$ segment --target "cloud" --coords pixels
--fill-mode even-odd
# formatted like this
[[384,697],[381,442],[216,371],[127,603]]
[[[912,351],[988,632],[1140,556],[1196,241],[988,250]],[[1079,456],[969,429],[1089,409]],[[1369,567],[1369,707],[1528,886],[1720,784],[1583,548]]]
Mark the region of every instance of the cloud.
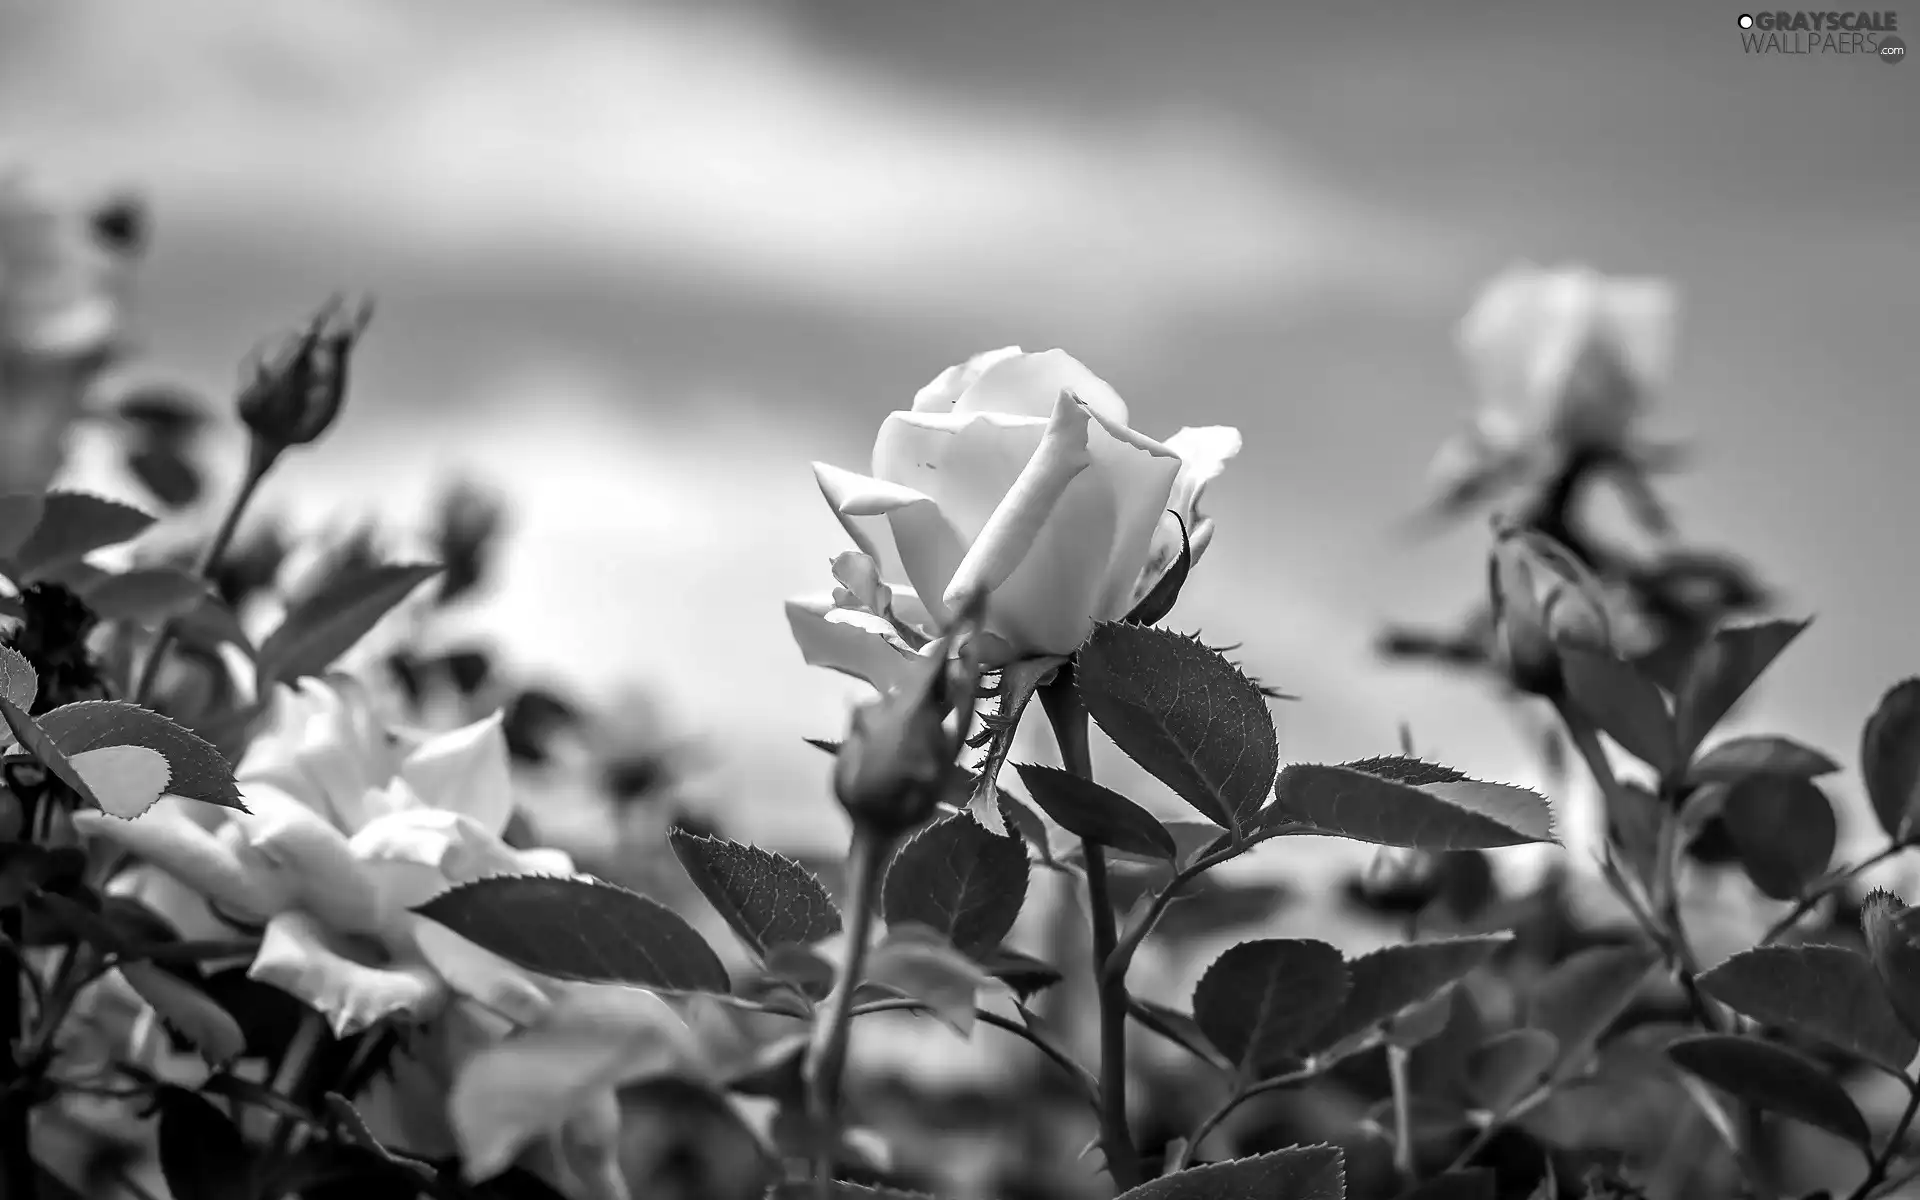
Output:
[[169,0],[74,0],[26,25],[0,53],[0,137],[73,171],[110,170],[156,190],[175,217],[213,221],[229,231],[296,230],[302,238],[376,240],[393,253],[456,261],[516,256],[721,279],[777,293],[905,313],[1017,315],[1091,309],[1113,320],[1138,320],[1193,301],[1336,286],[1408,287],[1447,271],[1440,243],[1414,221],[1359,203],[1212,112],[1070,117],[989,93],[938,92],[830,53],[769,11],[729,5],[700,10],[539,0]]

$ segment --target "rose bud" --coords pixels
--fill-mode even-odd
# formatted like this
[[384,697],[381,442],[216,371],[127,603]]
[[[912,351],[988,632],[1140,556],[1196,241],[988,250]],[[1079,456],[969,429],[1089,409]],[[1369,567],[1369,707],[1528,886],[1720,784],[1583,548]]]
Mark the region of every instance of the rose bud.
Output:
[[1496,521],[1496,538],[1488,564],[1495,658],[1517,689],[1537,696],[1556,697],[1562,685],[1559,649],[1566,646],[1611,654],[1611,628],[1599,584],[1591,571],[1559,543],[1537,530],[1519,528]]
[[301,331],[284,339],[278,346],[257,356],[252,366],[252,376],[239,397],[237,411],[261,443],[276,450],[316,441],[334,422],[345,400],[352,349],[371,318],[371,306],[364,301],[350,309],[337,297],[326,304]]
[[[954,766],[971,727],[979,670],[976,659],[964,650],[955,658],[948,651],[958,638],[951,634],[928,646],[901,685],[857,710],[837,755],[834,783],[836,796],[856,822],[886,837],[895,837],[927,821],[961,776]],[[979,605],[976,600],[966,606],[977,613]]]

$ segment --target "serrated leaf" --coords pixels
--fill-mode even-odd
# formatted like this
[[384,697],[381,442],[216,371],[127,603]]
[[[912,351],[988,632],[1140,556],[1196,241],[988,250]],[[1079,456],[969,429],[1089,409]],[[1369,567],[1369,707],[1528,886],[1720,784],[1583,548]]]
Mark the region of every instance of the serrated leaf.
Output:
[[1164,1176],[1124,1192],[1117,1200],[1345,1200],[1344,1152],[1331,1145],[1293,1146],[1256,1156],[1208,1164]]
[[1496,1200],[1495,1173],[1487,1168],[1470,1168],[1461,1170],[1451,1170],[1426,1181],[1401,1194],[1395,1200]]
[[1845,1090],[1817,1064],[1798,1053],[1753,1038],[1711,1034],[1682,1039],[1667,1046],[1667,1054],[1683,1069],[1747,1103],[1778,1112],[1827,1131],[1860,1146],[1870,1148],[1871,1135],[1867,1122]]
[[1749,775],[1731,785],[1722,802],[1721,814],[1747,875],[1762,893],[1775,900],[1792,900],[1827,871],[1837,842],[1837,820],[1831,803],[1818,785],[1807,779],[1788,775]]
[[139,816],[154,804],[166,789],[170,776],[167,760],[157,752],[138,746],[123,745],[102,747],[74,755],[69,760],[74,770],[84,779],[101,809],[113,816],[129,820]]
[[1169,514],[1174,516],[1181,533],[1181,551],[1175,561],[1134,608],[1122,619],[1128,624],[1154,626],[1167,615],[1177,600],[1190,573],[1193,557],[1185,521],[1175,512],[1168,510]]
[[888,870],[882,892],[881,912],[888,924],[921,924],[939,932],[964,953],[978,955],[994,948],[1012,930],[1028,891],[1029,864],[1023,844],[1016,837],[996,837],[964,813],[942,820],[917,834],[898,851]]
[[1839,771],[1839,765],[1819,751],[1788,738],[1776,736],[1743,736],[1722,742],[1699,757],[1688,770],[1686,778],[1689,786],[1696,787],[1711,783],[1732,783],[1751,775],[1774,775],[1810,779]]
[[25,711],[4,696],[0,696],[0,716],[20,747],[75,793],[83,802],[98,807],[100,803],[85,779],[73,766],[59,746],[43,727]]
[[1158,820],[1128,798],[1072,772],[1036,764],[1013,764],[1035,805],[1071,834],[1127,852],[1171,861],[1178,851],[1172,836]]
[[1581,1066],[1601,1037],[1634,999],[1659,956],[1642,946],[1598,946],[1568,956],[1537,982],[1527,1004],[1527,1024],[1554,1034],[1562,1054],[1561,1074]]
[[807,744],[832,756],[837,756],[841,746],[840,742],[828,739],[807,737],[803,739]]
[[[30,712],[38,691],[38,678],[33,666],[22,654],[8,646],[0,646],[0,696],[8,700],[22,712]],[[0,739],[0,744],[4,744],[5,739]]]
[[234,780],[232,767],[217,748],[165,716],[127,701],[103,701],[69,703],[39,716],[38,721],[62,752],[69,756],[106,746],[140,746],[160,754],[168,762],[171,773],[167,794],[246,811]]
[[1902,1072],[1920,1052],[1920,1039],[1905,1029],[1884,992],[1874,965],[1866,956],[1845,947],[1829,945],[1762,946],[1737,953],[1700,976],[1698,982],[1707,994],[1754,1021],[1787,1029]]
[[46,494],[38,523],[13,557],[15,583],[25,583],[40,577],[50,570],[75,561],[96,550],[125,543],[140,535],[155,522],[155,517],[134,507],[81,492],[54,491]]
[[208,1101],[182,1088],[167,1086],[160,1088],[156,1100],[159,1113],[157,1143],[159,1164],[170,1193],[176,1197],[192,1197],[196,1200],[253,1200],[256,1166],[254,1155],[233,1123]]
[[1259,687],[1223,656],[1192,638],[1151,627],[1108,622],[1098,625],[1077,656],[1076,681],[1092,718],[1123,751],[1208,819],[1225,829],[1246,828],[1269,796],[1278,764],[1278,746],[1272,718]]
[[909,924],[890,927],[885,938],[870,952],[866,975],[868,981],[927,1004],[931,1013],[962,1037],[970,1037],[975,1021],[977,999],[981,991],[993,987],[994,980],[976,963],[953,947],[939,931],[920,925]]
[[1347,961],[1349,989],[1335,1017],[1310,1041],[1309,1049],[1324,1050],[1361,1035],[1410,1008],[1435,997],[1487,961],[1512,940],[1512,934],[1504,933],[1451,938],[1389,946]]
[[731,985],[723,964],[699,934],[673,911],[648,897],[602,881],[529,875],[501,875],[461,885],[436,896],[413,910],[525,969],[569,980],[614,983],[672,991],[727,993]]
[[1555,1035],[1543,1029],[1521,1027],[1495,1035],[1478,1046],[1466,1057],[1466,1087],[1476,1102],[1490,1113],[1503,1114],[1545,1083],[1560,1057],[1560,1043]]
[[13,560],[41,520],[45,499],[40,493],[8,493],[0,496],[0,563]]
[[1906,841],[1914,835],[1916,818],[1920,816],[1920,677],[1900,682],[1884,694],[1863,729],[1860,757],[1862,776],[1875,813],[1883,829],[1897,841]]
[[1913,941],[1906,920],[1909,909],[1899,898],[1884,890],[1877,889],[1866,897],[1861,906],[1861,926],[1869,957],[1875,968],[1892,1008],[1908,1031],[1920,1038],[1920,946]]
[[1258,1078],[1306,1045],[1332,1020],[1349,993],[1348,969],[1337,948],[1315,940],[1271,939],[1240,943],[1221,954],[1198,981],[1193,998],[1194,1021],[1206,1036],[1248,1078]]
[[1676,695],[1675,721],[1680,753],[1687,757],[1738,702],[1773,661],[1811,622],[1779,620],[1755,624],[1723,627],[1695,652]]
[[239,1057],[246,1048],[243,1033],[234,1018],[202,990],[175,974],[147,962],[127,962],[120,965],[120,973],[132,990],[148,1003],[165,1023],[192,1044],[209,1064],[218,1066]]
[[1666,700],[1655,683],[1627,663],[1608,655],[1573,647],[1560,647],[1559,654],[1569,699],[1587,718],[1629,752],[1664,777],[1678,761],[1675,728]]
[[103,576],[80,593],[86,604],[104,621],[129,620],[150,626],[195,610],[209,594],[210,586],[204,579],[176,568],[159,567],[138,569]]
[[307,675],[320,675],[371,630],[379,621],[423,583],[441,572],[438,564],[379,564],[347,567],[310,596],[298,602],[260,646],[257,657],[258,689],[264,695],[274,682],[290,682]]
[[1415,786],[1348,765],[1293,764],[1282,770],[1275,787],[1275,803],[1260,815],[1263,828],[1342,837],[1373,844],[1434,851],[1486,849],[1553,840],[1551,808],[1539,794],[1506,785],[1451,781]]
[[771,947],[786,944],[809,945],[838,934],[842,927],[841,916],[824,886],[800,864],[779,854],[752,845],[698,835],[676,828],[669,833],[668,843],[693,882],[732,929],[758,955],[764,956]]

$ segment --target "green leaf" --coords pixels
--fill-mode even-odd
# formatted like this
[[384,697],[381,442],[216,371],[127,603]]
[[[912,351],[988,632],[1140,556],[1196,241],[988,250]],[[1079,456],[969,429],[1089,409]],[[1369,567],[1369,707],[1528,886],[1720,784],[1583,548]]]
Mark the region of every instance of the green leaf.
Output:
[[574,981],[619,983],[658,990],[727,993],[731,983],[719,958],[695,930],[666,906],[629,890],[602,881],[529,875],[500,875],[457,886],[413,909],[524,969]]
[[800,864],[781,855],[755,846],[696,834],[675,827],[669,834],[668,843],[693,882],[727,923],[757,955],[764,956],[771,947],[784,944],[808,945],[836,935],[842,928],[841,916],[824,886]]
[[0,496],[0,563],[13,560],[40,522],[46,498],[38,493],[10,493]]
[[1902,1073],[1920,1051],[1920,1039],[1906,1030],[1888,1000],[1871,959],[1853,950],[1834,945],[1763,946],[1738,953],[1700,976],[1698,982],[1707,994],[1754,1021],[1787,1029]]
[[232,609],[217,595],[210,592],[202,595],[195,605],[175,618],[173,627],[177,636],[184,645],[213,649],[223,645],[234,645],[250,660],[255,660],[257,651]]
[[1449,1171],[1428,1180],[1401,1194],[1396,1200],[1496,1200],[1495,1173],[1486,1167]]
[[1082,838],[1145,857],[1172,860],[1178,852],[1173,837],[1157,819],[1128,798],[1072,772],[1036,764],[1015,763],[1015,768],[1036,805],[1066,831]]
[[1275,786],[1275,803],[1262,814],[1262,827],[1286,832],[1343,837],[1372,844],[1439,851],[1481,849],[1554,841],[1551,810],[1543,796],[1520,788],[1472,781],[1446,781],[1416,786],[1352,765],[1294,764],[1282,770]]
[[940,931],[916,924],[890,926],[884,939],[870,951],[865,980],[926,1004],[933,1014],[962,1037],[969,1037],[974,1025],[979,992],[993,987],[994,981],[979,965],[953,947]]
[[41,726],[62,752],[69,756],[108,746],[139,746],[157,753],[167,760],[171,774],[166,793],[247,812],[235,782],[232,767],[216,747],[163,715],[130,702],[100,700],[63,705],[38,717]]
[[1433,999],[1485,962],[1513,940],[1511,933],[1449,938],[1394,945],[1354,958],[1348,962],[1349,988],[1337,1014],[1312,1040],[1308,1048],[1318,1052],[1363,1035],[1406,1010]]
[[99,799],[48,732],[23,709],[4,696],[0,696],[0,716],[20,746],[40,764],[74,792],[82,801],[96,808],[100,807]]
[[803,739],[807,744],[823,751],[832,756],[837,756],[842,743],[833,740],[807,737]]
[[1916,818],[1920,816],[1920,677],[1903,681],[1885,693],[1862,731],[1861,772],[1873,809],[1883,829],[1896,841],[1906,841],[1914,835]]
[[1775,900],[1793,900],[1827,871],[1837,842],[1837,824],[1833,806],[1819,786],[1808,779],[1785,775],[1748,775],[1731,786],[1722,803],[1722,817],[1749,878],[1762,893]]
[[1170,508],[1167,513],[1174,515],[1181,532],[1182,545],[1180,555],[1136,606],[1123,619],[1127,624],[1154,626],[1170,612],[1184,586],[1191,569],[1193,557],[1185,521]]
[[1466,1067],[1467,1088],[1474,1100],[1490,1113],[1504,1114],[1546,1082],[1560,1058],[1560,1041],[1553,1033],[1542,1029],[1523,1027],[1506,1031],[1487,1039],[1468,1056]]
[[1198,1058],[1223,1070],[1230,1070],[1231,1066],[1217,1048],[1212,1045],[1191,1016],[1177,1009],[1135,997],[1129,997],[1129,1013],[1145,1028],[1193,1054]]
[[1810,621],[1775,620],[1763,623],[1720,628],[1694,655],[1681,682],[1676,699],[1675,721],[1681,756],[1687,758],[1742,697],[1779,654],[1806,628]]
[[1554,1034],[1562,1056],[1561,1075],[1581,1067],[1601,1037],[1634,999],[1659,955],[1642,946],[1598,946],[1576,953],[1561,961],[1536,983],[1527,1005],[1526,1024]]
[[1678,762],[1674,721],[1658,686],[1628,663],[1608,655],[1572,647],[1560,647],[1559,652],[1568,695],[1574,706],[1631,754],[1665,777]]
[[1198,1166],[1156,1179],[1124,1192],[1117,1200],[1345,1200],[1344,1152],[1333,1145],[1294,1146],[1260,1155]]
[[38,691],[38,678],[33,666],[22,654],[10,647],[0,645],[0,697],[4,697],[22,712],[30,712]]
[[13,558],[13,578],[20,583],[30,582],[54,568],[71,563],[96,550],[133,540],[154,523],[155,517],[131,506],[81,492],[54,491],[46,494],[38,523]]
[[1870,1148],[1871,1135],[1867,1122],[1843,1088],[1817,1064],[1798,1053],[1753,1038],[1711,1034],[1680,1039],[1667,1047],[1667,1054],[1683,1069],[1747,1103],[1778,1112],[1834,1134],[1863,1148]]
[[1698,758],[1687,771],[1686,781],[1692,788],[1715,782],[1733,783],[1751,775],[1772,775],[1811,779],[1838,771],[1840,766],[1821,752],[1788,738],[1776,736],[1745,736],[1725,740]]
[[149,626],[193,611],[210,595],[210,585],[198,576],[173,568],[144,568],[104,576],[81,592],[82,599],[104,621],[129,620]]
[[1899,898],[1884,890],[1877,889],[1866,897],[1861,906],[1861,925],[1870,958],[1882,982],[1888,1000],[1904,1026],[1916,1036],[1920,1036],[1920,946],[1913,941],[1907,915],[1910,910]]
[[1208,819],[1225,829],[1245,829],[1269,796],[1279,761],[1274,723],[1258,686],[1222,655],[1193,638],[1152,627],[1111,622],[1099,624],[1077,657],[1076,680],[1091,716],[1118,747]]
[[1282,1065],[1332,1020],[1349,993],[1348,969],[1338,950],[1322,941],[1272,939],[1245,942],[1228,949],[1209,967],[1196,986],[1193,999],[1194,1020],[1203,1033],[1247,1078],[1260,1078],[1268,1070]]
[[169,1191],[174,1197],[192,1197],[196,1200],[253,1200],[256,1164],[254,1154],[230,1119],[206,1100],[182,1087],[162,1086],[156,1098],[159,1115],[157,1141],[159,1163]]
[[915,923],[937,930],[964,953],[978,955],[994,948],[1012,930],[1028,891],[1029,863],[1021,841],[1013,837],[995,836],[963,813],[942,820],[918,833],[899,850],[888,870],[882,892],[881,914],[889,925]]
[[438,564],[385,564],[348,567],[307,598],[297,603],[261,645],[257,656],[258,690],[264,695],[274,682],[290,682],[304,676],[322,674],[419,586],[442,571]]
[[1032,996],[1062,981],[1064,977],[1060,970],[1046,961],[1002,945],[978,958],[979,966],[993,978],[1008,986],[1023,1003]]

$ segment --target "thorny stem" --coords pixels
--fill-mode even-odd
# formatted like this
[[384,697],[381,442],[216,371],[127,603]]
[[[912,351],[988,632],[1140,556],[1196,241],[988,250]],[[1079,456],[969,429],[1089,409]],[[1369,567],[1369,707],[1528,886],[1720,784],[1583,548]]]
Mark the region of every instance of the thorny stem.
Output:
[[1920,1112],[1920,1086],[1908,1081],[1909,1099],[1900,1117],[1891,1131],[1879,1155],[1869,1155],[1869,1167],[1867,1175],[1847,1200],[1866,1200],[1883,1181],[1909,1129]]
[[874,921],[874,892],[891,850],[891,841],[862,822],[856,822],[849,854],[849,908],[846,950],[824,1008],[816,1022],[812,1044],[804,1066],[813,1135],[815,1139],[814,1180],[818,1200],[827,1200],[831,1195],[837,1157],[840,1092],[856,991],[864,974]]
[[1783,936],[1825,899],[1839,891],[1867,870],[1898,855],[1911,847],[1911,842],[1897,841],[1828,878],[1802,896],[1792,909],[1772,925],[1761,938],[1759,945],[1771,944]]
[[1176,873],[1153,899],[1143,914],[1132,922],[1104,963],[1103,974],[1124,980],[1134,955],[1169,907],[1180,897],[1181,889],[1205,872],[1236,858],[1260,843],[1286,833],[1285,828],[1276,828],[1252,834],[1238,842],[1201,856]]
[[[1674,875],[1677,868],[1678,850],[1675,832],[1676,818],[1670,806],[1664,806],[1651,890],[1662,936],[1657,943],[1686,996],[1697,1023],[1708,1032],[1723,1032],[1721,1022],[1698,985],[1700,970],[1682,923]],[[1604,795],[1608,817],[1608,840],[1617,849],[1617,816],[1628,810],[1629,802],[1613,770],[1593,724],[1562,699],[1554,704],[1571,740]]]
[[[243,513],[278,456],[279,450],[250,435],[247,469],[240,485],[230,502],[212,538],[205,547],[194,569],[195,575],[208,579],[232,541]],[[131,699],[143,705],[149,700],[161,666],[175,638],[176,624],[171,620],[162,624],[152,648],[142,667]]]
[[[1110,892],[1104,846],[1096,840],[1082,839],[1092,928],[1092,968],[1097,988],[1100,1054],[1099,1076],[1102,1144],[1109,1173],[1118,1189],[1124,1192],[1142,1183],[1142,1169],[1132,1136],[1128,1112],[1127,1016],[1129,1005],[1125,978],[1106,969],[1118,942],[1116,915]],[[1068,771],[1084,779],[1092,780],[1088,712],[1074,685],[1072,665],[1067,664],[1038,692]]]

